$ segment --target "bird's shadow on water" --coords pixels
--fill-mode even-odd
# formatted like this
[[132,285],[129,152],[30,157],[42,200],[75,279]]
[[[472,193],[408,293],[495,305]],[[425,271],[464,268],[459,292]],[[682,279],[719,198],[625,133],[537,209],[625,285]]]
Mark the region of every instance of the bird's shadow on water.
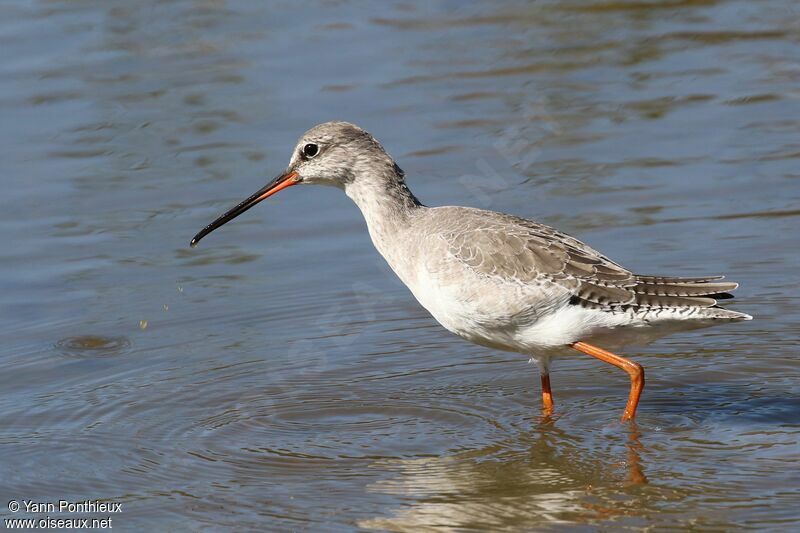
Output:
[[587,460],[595,454],[586,450],[606,450],[599,455],[611,454],[622,476],[616,478],[620,487],[634,487],[648,484],[647,463],[650,453],[647,446],[661,440],[662,430],[668,427],[679,433],[694,432],[699,428],[727,428],[735,432],[745,426],[750,430],[755,427],[775,427],[800,424],[800,397],[781,390],[781,394],[769,395],[769,389],[758,390],[729,383],[716,383],[688,387],[679,394],[653,394],[639,412],[640,423],[634,421],[623,423],[614,421],[594,431],[582,431],[580,422],[576,428],[566,425],[576,421],[568,411],[551,415],[543,414],[533,419],[533,427],[530,434],[518,436],[522,442],[529,441],[532,445],[531,450],[553,447],[552,458],[562,455],[554,451],[566,442],[581,443],[574,448]]
[[645,412],[668,416],[673,415],[685,416],[696,422],[722,421],[733,422],[764,423],[773,425],[800,424],[800,397],[782,390],[776,390],[772,395],[768,389],[755,392],[751,388],[727,384],[713,383],[686,388],[678,394],[651,394],[645,405]]

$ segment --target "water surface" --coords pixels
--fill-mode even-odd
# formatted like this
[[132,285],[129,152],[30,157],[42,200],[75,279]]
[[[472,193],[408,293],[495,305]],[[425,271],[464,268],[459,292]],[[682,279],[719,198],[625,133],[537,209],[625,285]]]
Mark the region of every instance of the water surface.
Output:
[[[0,494],[4,519],[6,500],[105,499],[124,503],[115,529],[393,530],[685,528],[704,529],[785,529],[800,522],[800,368],[797,350],[800,195],[800,12],[793,1],[706,1],[457,2],[360,4],[352,2],[161,1],[35,0],[0,6],[0,240]],[[415,193],[429,205],[473,205],[535,218],[576,235],[634,270],[653,274],[698,275],[723,273],[742,284],[733,307],[756,316],[756,321],[669,337],[631,354],[647,368],[648,383],[635,427],[617,424],[627,393],[626,375],[579,355],[554,367],[555,421],[540,419],[537,372],[525,357],[472,346],[440,328],[392,275],[372,247],[359,212],[340,191],[308,187],[288,190],[189,249],[188,239],[214,217],[284,169],[297,136],[312,125],[332,118],[356,122],[376,135],[402,166]]]

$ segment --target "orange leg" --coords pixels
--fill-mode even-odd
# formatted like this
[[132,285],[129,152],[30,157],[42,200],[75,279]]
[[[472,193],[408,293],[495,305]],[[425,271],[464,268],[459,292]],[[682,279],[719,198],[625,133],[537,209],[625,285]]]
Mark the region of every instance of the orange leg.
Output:
[[636,409],[645,384],[644,371],[643,367],[637,363],[607,351],[584,342],[577,342],[570,345],[574,349],[625,370],[630,376],[631,380],[631,389],[625,410],[622,416],[622,422],[632,420],[635,416]]
[[541,379],[542,393],[543,411],[546,416],[551,416],[553,411],[553,406],[554,406],[550,384],[549,373],[541,373]]

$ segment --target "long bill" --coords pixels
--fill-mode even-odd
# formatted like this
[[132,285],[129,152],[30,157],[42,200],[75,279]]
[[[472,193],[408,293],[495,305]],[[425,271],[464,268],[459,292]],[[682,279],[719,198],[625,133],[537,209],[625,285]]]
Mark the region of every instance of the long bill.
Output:
[[222,215],[204,228],[194,236],[190,243],[190,247],[195,247],[201,239],[216,229],[235,218],[270,196],[288,187],[295,185],[300,182],[300,177],[296,172],[292,171],[283,174],[277,177],[264,187]]

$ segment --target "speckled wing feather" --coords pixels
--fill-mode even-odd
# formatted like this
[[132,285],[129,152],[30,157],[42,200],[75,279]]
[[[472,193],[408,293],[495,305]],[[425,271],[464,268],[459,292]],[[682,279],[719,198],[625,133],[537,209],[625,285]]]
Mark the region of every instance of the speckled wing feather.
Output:
[[627,306],[658,307],[710,307],[716,304],[715,297],[735,288],[738,284],[719,281],[722,277],[688,278],[638,276],[587,245],[548,226],[524,219],[492,212],[465,208],[444,208],[458,210],[457,216],[443,217],[457,222],[458,226],[443,232],[453,257],[476,272],[488,276],[495,276],[522,284],[551,282],[559,285],[587,305],[608,307]]

